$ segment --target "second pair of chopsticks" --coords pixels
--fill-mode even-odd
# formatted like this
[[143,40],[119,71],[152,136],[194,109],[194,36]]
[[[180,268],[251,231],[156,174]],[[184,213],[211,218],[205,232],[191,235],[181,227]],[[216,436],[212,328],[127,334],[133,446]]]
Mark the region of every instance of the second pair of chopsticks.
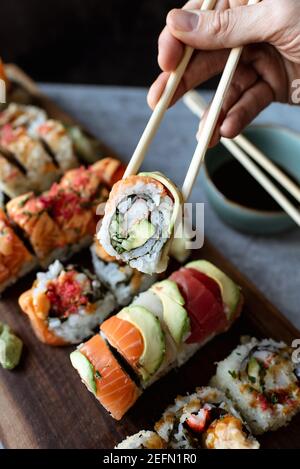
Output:
[[[267,176],[252,160],[254,160],[262,167],[290,193],[294,197],[297,202],[300,202],[300,188],[284,173],[271,161],[253,144],[241,134],[232,140],[225,138],[221,138],[221,142],[229,151],[245,168],[282,208],[300,227],[300,212],[276,186]],[[208,106],[197,91],[191,91],[184,96],[184,101],[188,108],[200,118],[202,118]]]
[[[240,58],[243,47],[233,48],[230,54],[215,95],[211,105],[204,124],[201,130],[201,135],[183,184],[182,188],[182,192],[184,200],[188,199],[202,163],[218,120],[226,94],[229,88]],[[194,49],[186,46],[184,55],[178,67],[170,76],[164,91],[160,99],[155,108],[124,174],[124,178],[137,173],[143,161],[148,148],[154,137],[164,115],[170,103],[189,63],[193,53]],[[217,0],[204,0],[200,11],[214,9]],[[260,0],[249,0],[248,5],[258,4]]]

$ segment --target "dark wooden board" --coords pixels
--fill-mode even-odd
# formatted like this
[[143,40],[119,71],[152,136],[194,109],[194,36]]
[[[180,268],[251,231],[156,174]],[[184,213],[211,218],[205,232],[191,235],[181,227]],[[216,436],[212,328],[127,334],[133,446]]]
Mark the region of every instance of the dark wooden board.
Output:
[[[12,372],[0,370],[0,439],[6,448],[111,448],[125,437],[141,429],[150,429],[176,395],[193,391],[196,386],[207,384],[215,369],[215,362],[225,357],[238,343],[241,335],[253,335],[259,337],[270,337],[291,344],[295,338],[300,338],[300,332],[232,265],[207,241],[202,249],[193,253],[194,258],[205,258],[213,262],[242,286],[246,301],[242,315],[230,331],[216,338],[202,349],[185,365],[179,369],[170,373],[146,391],[121,422],[114,421],[81,383],[77,374],[70,364],[69,355],[72,348],[51,348],[40,343],[35,337],[25,316],[21,314],[17,302],[19,295],[32,284],[34,274],[29,275],[13,287],[7,290],[0,301],[0,318],[9,324],[24,341],[25,348],[21,363],[17,369]],[[268,433],[259,438],[262,448],[300,448],[300,414],[288,427],[273,433]],[[40,103],[52,117],[63,118],[64,114],[46,98],[39,96]],[[87,261],[87,251],[77,256],[77,260]],[[19,71],[15,68],[15,72],[20,79]],[[174,263],[171,269],[177,267]],[[69,122],[74,122],[68,117]]]

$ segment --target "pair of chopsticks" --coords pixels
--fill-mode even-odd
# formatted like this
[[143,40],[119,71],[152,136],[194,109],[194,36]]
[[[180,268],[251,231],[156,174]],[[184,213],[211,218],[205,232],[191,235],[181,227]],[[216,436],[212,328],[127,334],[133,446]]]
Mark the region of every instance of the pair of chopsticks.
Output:
[[[229,151],[242,165],[273,198],[292,219],[300,226],[300,212],[276,186],[267,176],[252,160],[256,162],[289,192],[295,199],[300,204],[300,187],[295,183],[271,161],[253,144],[242,134],[232,140],[225,138],[221,138],[221,142]],[[201,119],[207,108],[207,104],[196,91],[191,91],[186,94],[183,99],[188,108]]]
[[[207,117],[201,131],[201,135],[183,184],[182,188],[182,192],[184,200],[188,199],[204,158],[219,117],[226,94],[229,88],[240,58],[243,48],[240,47],[232,49],[230,53],[217,90],[208,112]],[[151,116],[133,155],[124,174],[124,178],[137,173],[144,159],[149,146],[155,135],[165,113],[170,104],[173,97],[193,54],[194,48],[187,46],[182,59],[179,65],[175,71],[171,73],[164,91]],[[212,10],[215,6],[217,0],[204,0],[200,11]],[[249,0],[248,5],[258,4],[260,0]]]

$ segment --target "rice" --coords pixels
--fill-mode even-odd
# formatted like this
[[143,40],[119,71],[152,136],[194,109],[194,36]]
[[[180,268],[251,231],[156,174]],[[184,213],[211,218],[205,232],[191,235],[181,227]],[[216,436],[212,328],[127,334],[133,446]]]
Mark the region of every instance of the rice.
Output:
[[213,379],[213,383],[228,394],[233,400],[255,434],[259,434],[285,426],[300,409],[300,395],[299,378],[296,374],[296,367],[291,358],[292,351],[286,344],[269,339],[259,340],[253,338],[247,343],[239,346],[224,360],[219,363],[217,367],[216,375]]
[[128,437],[123,441],[116,446],[115,449],[161,449],[165,447],[163,440],[159,436],[156,432],[143,430]]

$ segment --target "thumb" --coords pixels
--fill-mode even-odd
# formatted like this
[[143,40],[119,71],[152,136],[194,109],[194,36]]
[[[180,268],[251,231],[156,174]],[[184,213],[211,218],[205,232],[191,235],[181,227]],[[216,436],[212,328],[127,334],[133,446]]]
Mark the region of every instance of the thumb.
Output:
[[266,22],[268,17],[264,1],[256,5],[246,6],[241,6],[229,9],[212,11],[184,10],[174,9],[168,14],[167,21],[167,25],[172,35],[186,44],[198,49],[212,50],[216,49],[231,48],[257,42],[263,42],[267,40],[266,36],[268,28]]

